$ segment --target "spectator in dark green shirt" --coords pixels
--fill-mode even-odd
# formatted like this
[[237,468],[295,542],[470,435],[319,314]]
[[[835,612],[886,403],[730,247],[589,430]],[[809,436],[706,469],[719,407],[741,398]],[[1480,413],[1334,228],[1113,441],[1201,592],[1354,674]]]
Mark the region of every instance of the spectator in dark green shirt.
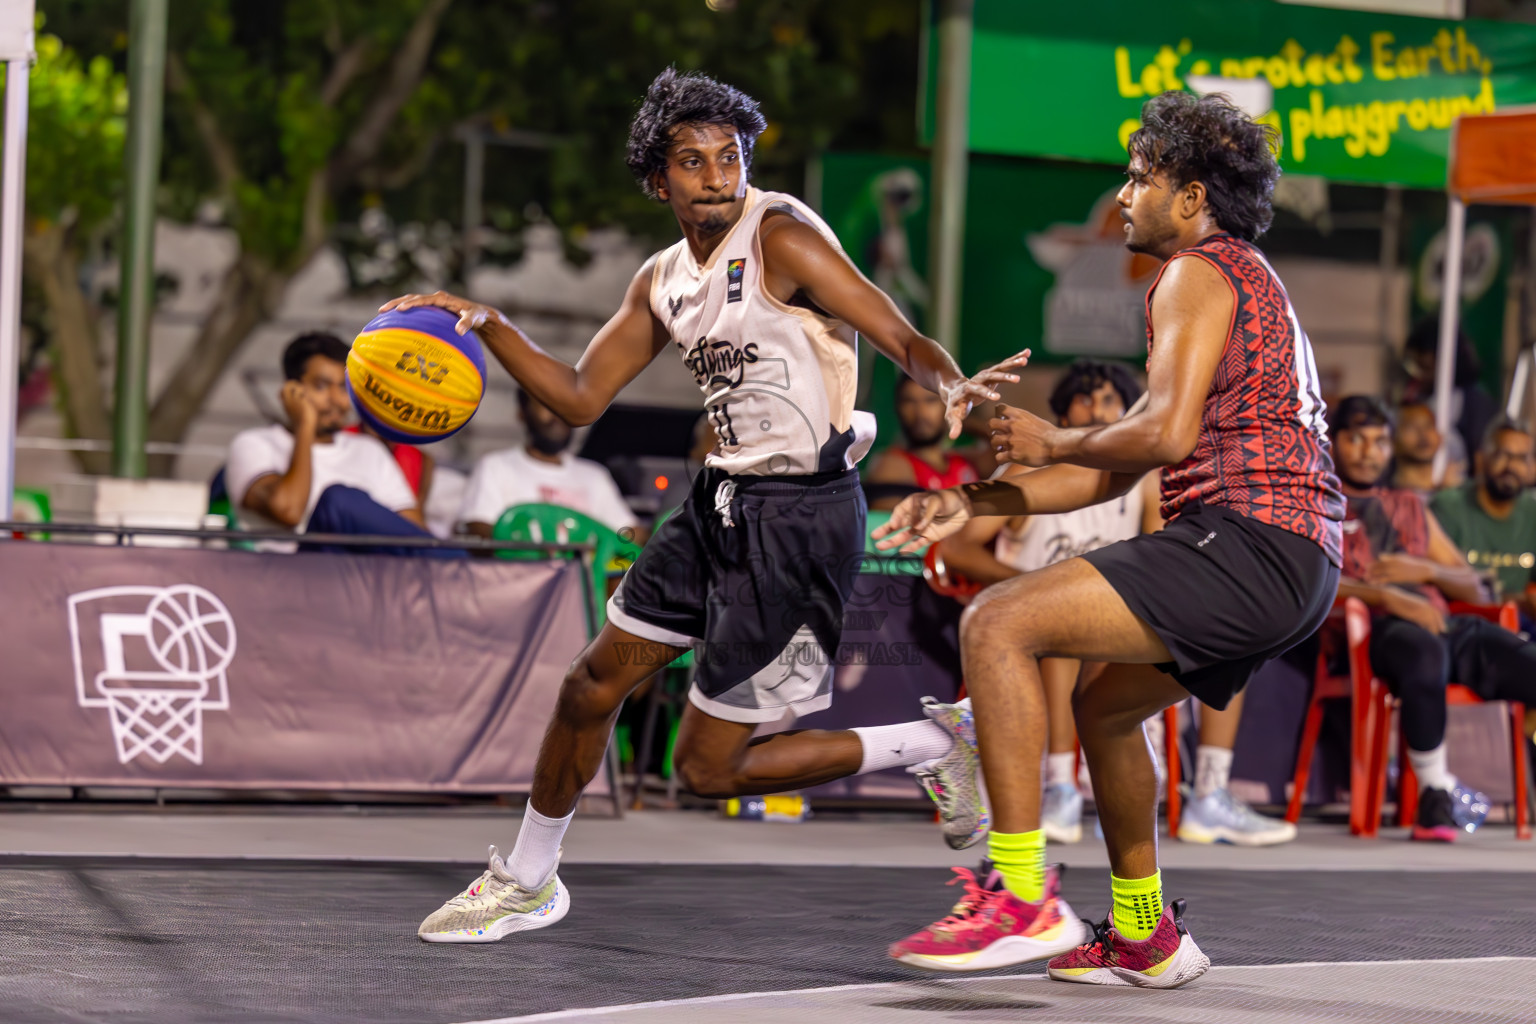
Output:
[[1536,442],[1529,427],[1509,419],[1495,420],[1474,460],[1475,477],[1464,486],[1439,492],[1432,501],[1432,510],[1453,542],[1464,551],[1470,565],[1484,575],[1492,575],[1499,583],[1502,600],[1517,600],[1526,619],[1536,618],[1528,588],[1536,562],[1536,499],[1528,490],[1536,480]]

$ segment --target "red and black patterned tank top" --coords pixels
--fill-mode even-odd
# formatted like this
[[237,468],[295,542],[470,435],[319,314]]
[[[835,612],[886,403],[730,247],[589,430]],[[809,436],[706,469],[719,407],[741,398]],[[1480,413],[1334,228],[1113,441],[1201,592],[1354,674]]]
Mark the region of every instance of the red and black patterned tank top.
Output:
[[[1379,487],[1367,495],[1347,498],[1347,515],[1343,525],[1342,578],[1357,581],[1366,581],[1371,567],[1382,554],[1402,554],[1428,558],[1429,538],[1428,516],[1423,500],[1411,491]],[[1446,614],[1449,607],[1439,589],[1430,585],[1402,587],[1423,596]]]
[[1236,512],[1305,537],[1320,545],[1335,566],[1341,563],[1340,521],[1344,518],[1344,503],[1332,462],[1314,356],[1280,280],[1256,247],[1223,231],[1172,256],[1147,294],[1148,349],[1156,342],[1151,300],[1163,273],[1179,258],[1201,258],[1222,274],[1233,291],[1234,309],[1228,339],[1205,403],[1196,448],[1182,462],[1161,471],[1161,492],[1163,517],[1169,521],[1193,501],[1225,506]]

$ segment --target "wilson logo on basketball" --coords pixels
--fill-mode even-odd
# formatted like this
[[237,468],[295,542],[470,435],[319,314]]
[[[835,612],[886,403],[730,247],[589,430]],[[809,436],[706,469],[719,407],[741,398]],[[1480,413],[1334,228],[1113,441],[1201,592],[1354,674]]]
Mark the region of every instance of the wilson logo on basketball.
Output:
[[407,375],[418,375],[424,382],[436,385],[442,383],[449,373],[449,366],[430,360],[417,352],[405,351],[395,365],[396,369],[404,371]]
[[449,429],[452,425],[453,414],[451,410],[442,406],[427,407],[397,394],[371,372],[366,372],[363,390],[374,399],[374,412],[382,412],[399,425],[408,425],[426,432]]

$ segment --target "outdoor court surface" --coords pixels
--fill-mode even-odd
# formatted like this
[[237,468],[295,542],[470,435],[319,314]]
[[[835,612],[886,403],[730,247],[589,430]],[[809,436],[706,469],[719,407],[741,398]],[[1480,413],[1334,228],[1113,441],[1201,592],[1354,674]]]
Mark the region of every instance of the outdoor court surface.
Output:
[[[1161,993],[1048,982],[1038,964],[978,977],[914,973],[884,956],[885,944],[943,914],[956,895],[941,864],[951,857],[921,823],[810,822],[793,827],[718,821],[707,815],[653,812],[572,830],[562,874],[574,896],[571,914],[554,928],[483,946],[427,945],[413,936],[420,918],[472,879],[482,866],[464,859],[388,859],[398,849],[511,838],[510,817],[417,815],[360,822],[303,816],[99,815],[0,815],[7,855],[0,859],[0,1019],[9,1022],[466,1022],[500,1020],[639,1022],[1102,1022],[1108,1024],[1355,1021],[1511,1024],[1536,1020],[1536,851],[1496,825],[1460,848],[1420,851],[1397,839],[1349,840],[1335,826],[1313,825],[1291,846],[1263,852],[1164,845],[1166,893],[1190,900],[1188,922],[1217,968],[1184,989]],[[1097,918],[1106,910],[1108,886],[1101,845],[1071,847],[1064,894],[1080,914]],[[279,859],[234,858],[235,851],[260,853],[274,835],[308,837],[309,852]],[[334,846],[363,844],[350,855],[378,860],[333,860]],[[849,857],[849,840],[863,840],[870,863]],[[82,853],[95,834],[101,853]]]

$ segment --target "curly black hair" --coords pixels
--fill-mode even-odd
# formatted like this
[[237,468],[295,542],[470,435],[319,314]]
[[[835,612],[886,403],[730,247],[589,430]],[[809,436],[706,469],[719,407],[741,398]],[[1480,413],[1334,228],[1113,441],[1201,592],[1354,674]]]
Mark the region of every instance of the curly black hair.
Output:
[[308,332],[297,336],[286,346],[282,358],[282,366],[285,380],[301,380],[311,357],[320,356],[345,364],[351,347],[344,341],[330,332]]
[[1176,189],[1197,181],[1206,187],[1206,202],[1219,228],[1251,243],[1267,231],[1273,219],[1272,194],[1281,172],[1275,156],[1279,135],[1271,126],[1257,123],[1223,94],[1200,96],[1181,91],[1169,91],[1148,100],[1142,107],[1142,126],[1130,136],[1128,146],[1131,157],[1140,157],[1150,169],[1164,173]]
[[1141,397],[1142,388],[1128,369],[1120,363],[1085,357],[1074,361],[1064,373],[1054,388],[1048,400],[1052,412],[1059,418],[1064,418],[1078,395],[1091,395],[1106,383],[1110,384],[1120,396],[1127,410]]
[[701,74],[682,74],[670,66],[654,79],[631,124],[625,161],[647,196],[658,198],[653,177],[667,167],[666,150],[673,142],[677,129],[685,124],[718,125],[733,130],[739,138],[743,166],[749,171],[755,141],[768,125],[756,101],[741,91]]

